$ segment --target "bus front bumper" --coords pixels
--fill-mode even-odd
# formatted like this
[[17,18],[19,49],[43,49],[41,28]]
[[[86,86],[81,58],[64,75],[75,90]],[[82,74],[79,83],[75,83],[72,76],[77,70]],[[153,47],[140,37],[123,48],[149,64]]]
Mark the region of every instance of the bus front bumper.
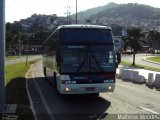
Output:
[[95,93],[110,92],[114,92],[115,87],[115,83],[101,83],[97,84],[61,84],[60,91],[61,94],[84,94]]

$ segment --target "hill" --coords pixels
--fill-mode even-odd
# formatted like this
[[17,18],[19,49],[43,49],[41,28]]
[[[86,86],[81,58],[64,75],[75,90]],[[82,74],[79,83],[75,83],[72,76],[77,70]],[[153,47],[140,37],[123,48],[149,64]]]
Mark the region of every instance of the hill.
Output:
[[115,30],[119,29],[118,35],[120,35],[121,32],[120,32],[123,28],[126,29],[129,27],[139,27],[144,31],[152,30],[153,29],[157,29],[158,26],[160,26],[160,8],[156,8],[146,5],[134,3],[123,4],[109,3],[109,4],[91,9],[81,12],[78,13],[78,23],[87,24],[95,24],[102,25],[111,26],[114,31],[114,33],[118,33]]
[[[77,13],[78,17],[78,20],[81,21],[88,19],[92,16],[98,14],[100,12],[113,8],[118,6],[120,5],[112,2],[106,5],[93,8],[85,10],[86,11],[82,11]],[[75,19],[75,14],[74,14],[70,17],[73,19]]]
[[12,31],[17,31],[17,29],[20,31],[32,33],[43,30],[52,31],[53,30],[58,26],[62,24],[65,24],[66,20],[66,18],[64,17],[59,17],[55,14],[49,15],[33,14],[32,16],[27,18],[28,19],[21,19],[20,21],[16,21],[13,23],[12,24]]
[[90,19],[93,19],[105,17],[110,17],[114,18],[119,17],[128,17],[140,19],[158,19],[160,16],[160,10],[159,8],[155,8],[147,5],[140,4],[134,3],[136,4],[130,3],[126,4],[120,4],[116,6],[109,9],[105,10],[102,11],[97,13],[97,14],[91,16]]

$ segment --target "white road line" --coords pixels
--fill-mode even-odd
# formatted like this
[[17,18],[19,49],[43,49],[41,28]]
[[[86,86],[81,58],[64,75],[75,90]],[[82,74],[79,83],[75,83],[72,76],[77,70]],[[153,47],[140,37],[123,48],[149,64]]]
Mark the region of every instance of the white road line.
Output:
[[[49,107],[48,106],[46,101],[38,85],[38,84],[34,78],[35,78],[34,73],[33,75],[33,79],[35,80],[33,80],[35,84],[41,99],[43,103],[48,114],[51,120],[55,120],[55,118],[52,113]],[[34,67],[33,70],[34,72]]]
[[138,106],[138,108],[139,108],[152,113],[155,114],[160,114],[160,113],[154,111],[144,107]]
[[25,76],[26,80],[26,89],[29,100],[30,104],[30,107],[34,116],[34,119],[37,120],[38,120],[36,114],[34,107],[34,105],[28,88],[28,83],[27,76],[31,69],[31,67],[26,74]]

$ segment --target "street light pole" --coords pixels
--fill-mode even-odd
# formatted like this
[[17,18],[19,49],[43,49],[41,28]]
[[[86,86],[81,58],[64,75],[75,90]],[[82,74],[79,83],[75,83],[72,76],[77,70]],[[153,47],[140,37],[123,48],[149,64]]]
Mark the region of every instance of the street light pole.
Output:
[[5,110],[5,0],[0,0],[0,113],[3,113]]
[[77,0],[76,1],[76,25],[77,23]]

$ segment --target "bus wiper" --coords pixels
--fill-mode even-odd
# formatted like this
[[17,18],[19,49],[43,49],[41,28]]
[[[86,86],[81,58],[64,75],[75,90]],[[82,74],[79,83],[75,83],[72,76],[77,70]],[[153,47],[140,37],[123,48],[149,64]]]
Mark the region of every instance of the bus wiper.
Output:
[[93,56],[98,67],[100,71],[100,72],[104,72],[104,71],[101,67],[97,59],[93,53],[92,52],[92,56]]
[[87,59],[88,55],[86,55],[84,59],[80,65],[76,72],[79,72]]

